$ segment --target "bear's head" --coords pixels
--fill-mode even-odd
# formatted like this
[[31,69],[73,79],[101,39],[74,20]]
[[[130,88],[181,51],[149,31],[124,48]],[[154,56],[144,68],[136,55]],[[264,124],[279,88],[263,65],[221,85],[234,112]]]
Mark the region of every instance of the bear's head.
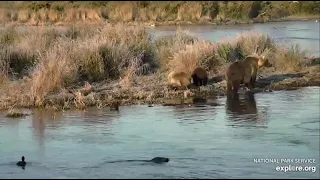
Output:
[[259,68],[264,67],[272,67],[272,65],[268,59],[269,58],[264,57],[266,56],[261,56],[260,58],[259,56],[258,65]]

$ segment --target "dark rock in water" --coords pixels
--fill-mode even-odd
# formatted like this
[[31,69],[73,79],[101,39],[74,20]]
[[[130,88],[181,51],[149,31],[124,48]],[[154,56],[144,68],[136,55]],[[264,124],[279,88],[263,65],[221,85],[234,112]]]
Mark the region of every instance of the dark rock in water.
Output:
[[208,105],[195,105],[195,107],[206,107]]
[[206,103],[207,101],[208,100],[200,97],[194,97],[192,100],[194,104],[201,103]]
[[213,102],[208,104],[211,106],[219,106],[220,104]]
[[25,166],[26,164],[24,156],[23,155],[21,159],[23,160],[21,162],[20,160],[17,164],[17,166]]
[[161,157],[156,157],[152,159],[151,158],[150,162],[158,163],[162,163],[169,162],[169,158]]
[[164,103],[166,104],[162,104],[162,106],[175,106],[179,104],[168,103]]
[[114,101],[116,102],[112,102],[110,106],[110,110],[113,111],[119,111],[120,102],[118,101]]

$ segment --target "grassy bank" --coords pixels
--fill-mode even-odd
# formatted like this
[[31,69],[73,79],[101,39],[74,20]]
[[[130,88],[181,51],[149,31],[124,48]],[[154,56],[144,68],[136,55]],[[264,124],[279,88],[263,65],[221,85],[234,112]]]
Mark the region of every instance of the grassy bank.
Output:
[[[68,108],[72,107],[83,108],[90,106],[105,107],[116,101],[121,101],[121,105],[144,103],[166,103],[171,99],[183,97],[183,91],[174,91],[168,90],[166,85],[168,72],[172,70],[183,70],[190,74],[196,66],[203,66],[209,71],[209,86],[202,88],[200,92],[192,89],[194,96],[208,97],[214,94],[225,94],[225,84],[222,77],[226,67],[229,63],[238,59],[242,60],[245,56],[253,54],[264,55],[274,64],[274,68],[262,69],[261,73],[262,77],[258,84],[257,91],[268,89],[285,89],[289,87],[296,87],[312,85],[319,85],[319,62],[314,63],[311,59],[306,59],[306,54],[296,44],[288,49],[272,41],[268,36],[254,32],[242,34],[231,40],[224,40],[220,42],[212,42],[201,40],[191,36],[186,32],[178,29],[175,35],[163,37],[153,41],[144,27],[133,27],[121,25],[108,25],[94,28],[85,26],[73,27],[63,30],[52,27],[29,28],[22,32],[8,26],[0,31],[0,109],[6,109],[16,107],[45,107]],[[288,78],[293,78],[293,82],[288,82]]]
[[142,23],[153,23],[157,25],[197,24],[205,24],[209,23],[220,24],[245,23],[264,22],[278,20],[287,17],[298,19],[303,16],[306,17],[313,17],[319,19],[320,1],[301,1],[296,3],[291,1],[247,1],[243,2],[237,1],[152,1],[125,1],[121,2],[113,1],[56,1],[58,2],[50,1],[2,1],[0,4],[0,23],[15,23],[33,25],[38,25],[51,24],[60,25],[84,23],[89,24],[96,24],[121,22],[133,24]]

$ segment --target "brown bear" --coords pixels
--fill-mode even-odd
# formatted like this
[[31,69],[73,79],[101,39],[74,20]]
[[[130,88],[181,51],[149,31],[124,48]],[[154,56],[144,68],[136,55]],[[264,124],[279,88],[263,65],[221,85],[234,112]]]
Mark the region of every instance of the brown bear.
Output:
[[169,87],[170,87],[176,90],[179,89],[188,89],[190,88],[191,80],[191,76],[186,73],[187,72],[177,71],[172,71],[168,76],[168,83]]
[[193,84],[196,86],[206,86],[208,81],[208,76],[207,72],[204,68],[200,67],[196,67],[193,72],[191,76],[193,80]]
[[237,94],[240,87],[240,84],[245,84],[246,87],[250,90],[254,88],[254,85],[256,81],[257,72],[259,68],[264,67],[272,67],[272,65],[269,61],[265,56],[258,57],[252,56],[248,56],[242,61],[236,61],[230,64],[228,68],[227,69],[225,76],[227,84],[227,94],[229,94],[233,91],[233,94]]

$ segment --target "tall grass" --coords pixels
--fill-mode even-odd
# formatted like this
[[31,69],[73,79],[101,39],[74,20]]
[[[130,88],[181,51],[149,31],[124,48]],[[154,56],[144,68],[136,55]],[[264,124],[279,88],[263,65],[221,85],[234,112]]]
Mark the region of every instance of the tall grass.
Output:
[[202,8],[203,8],[202,4],[195,2],[190,1],[190,2],[185,3],[183,4],[178,8],[177,19],[178,20],[195,21],[200,20],[200,19],[202,15]]
[[174,54],[173,58],[168,62],[169,70],[171,71],[175,70],[180,71],[184,71],[190,74],[191,74],[194,69],[198,66],[202,66],[206,68],[208,70],[212,70],[213,68],[217,68],[215,62],[217,62],[214,58],[215,50],[215,46],[211,43],[207,41],[201,40],[197,40],[193,43],[188,45],[186,45],[185,49],[183,49],[175,53]]
[[[88,80],[91,82],[109,79],[119,79],[119,77],[125,77],[129,81],[132,76],[144,74],[148,73],[151,69],[157,67],[154,58],[154,49],[148,34],[143,28],[124,28],[124,26],[117,25],[117,26],[109,26],[102,28],[88,30],[85,32],[80,32],[75,29],[69,29],[59,32],[51,28],[45,29],[41,29],[36,32],[32,30],[28,30],[28,32],[19,32],[20,40],[15,41],[16,31],[12,34],[13,29],[5,29],[5,37],[0,54],[1,59],[0,64],[0,70],[2,77],[14,77],[30,76],[30,99],[37,105],[42,105],[45,96],[52,92],[59,90],[59,88],[68,86],[79,81]],[[20,74],[24,73],[20,76],[15,75]]]
[[266,35],[260,33],[254,32],[247,32],[249,33],[245,33],[238,36],[236,40],[237,42],[237,46],[239,49],[241,53],[241,55],[245,57],[246,56],[253,54],[261,54],[265,55],[270,51],[274,50],[275,47],[274,42],[271,41],[271,38]]
[[289,48],[282,47],[278,45],[277,47],[278,49],[277,53],[273,54],[275,67],[280,70],[280,71],[285,73],[288,72],[295,72],[301,70],[301,68],[305,67],[307,63],[306,59],[305,58],[308,52],[301,50],[300,46],[296,44],[297,45],[291,45],[291,47]]
[[[195,67],[200,66],[205,68],[212,74],[219,74],[224,73],[224,66],[235,60],[241,60],[246,56],[254,54],[267,56],[279,72],[299,71],[305,64],[303,60],[305,53],[298,46],[294,46],[290,49],[285,49],[263,34],[252,32],[244,33],[235,38],[218,42],[211,42],[194,38],[186,31],[178,29],[174,35],[161,37],[153,41],[144,27],[130,27],[118,24],[92,28],[84,27],[74,27],[63,29],[57,29],[50,27],[46,27],[21,31],[12,27],[5,28],[0,30],[0,106],[14,105],[32,105],[41,106],[45,104],[46,99],[49,95],[57,93],[68,87],[79,85],[82,81],[95,82],[118,82],[119,88],[125,90],[135,89],[139,85],[145,84],[148,82],[138,82],[146,75],[163,79],[171,70],[178,70],[191,73]],[[75,94],[76,102],[79,106],[83,107],[82,94]],[[161,84],[159,79],[154,78],[154,86]]]
[[75,64],[68,59],[69,54],[72,49],[64,46],[54,45],[49,51],[42,55],[41,53],[40,57],[41,61],[37,65],[31,74],[31,100],[34,100],[35,105],[41,106],[44,101],[44,97],[50,92],[52,92],[63,86],[65,82],[71,82],[75,78],[76,74]]
[[197,39],[189,35],[187,30],[183,30],[179,28],[178,29],[174,35],[170,35],[158,38],[155,42],[155,47],[158,61],[162,70],[166,71],[166,70],[170,69],[170,65],[167,65],[169,61],[174,58],[174,53],[175,53],[186,48],[186,45],[191,44]]
[[12,22],[27,23],[33,25],[38,25],[42,23],[68,23],[73,22],[100,23],[106,20],[116,22],[151,21],[163,22],[174,21],[189,21],[194,22],[206,20],[219,22],[233,20],[242,20],[246,21],[251,20],[262,19],[262,21],[293,15],[308,14],[318,15],[320,5],[319,1],[301,1],[297,3],[290,1],[261,1],[257,2],[253,1],[188,1],[125,1],[121,2],[111,1],[92,1],[88,2],[80,1],[41,1],[17,2],[3,1],[0,5],[0,22]]

